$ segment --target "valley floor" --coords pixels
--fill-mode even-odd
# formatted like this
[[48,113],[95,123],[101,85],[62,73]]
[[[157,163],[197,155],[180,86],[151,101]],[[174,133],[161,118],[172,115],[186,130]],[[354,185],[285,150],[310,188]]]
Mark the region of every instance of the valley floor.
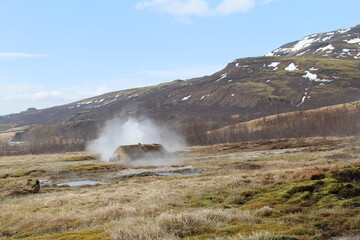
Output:
[[[360,239],[360,138],[310,138],[308,139],[287,139],[192,147],[177,153],[178,157],[182,160],[180,166],[193,166],[201,170],[200,174],[192,176],[165,177],[161,176],[146,176],[121,179],[113,179],[114,175],[124,168],[118,164],[100,162],[96,157],[83,152],[61,154],[10,156],[0,158],[0,239],[87,239],[168,239],[284,239]],[[40,193],[26,193],[26,183],[28,179],[45,180],[54,185],[40,187]],[[60,182],[90,180],[106,182],[104,184],[81,186],[55,185]]]

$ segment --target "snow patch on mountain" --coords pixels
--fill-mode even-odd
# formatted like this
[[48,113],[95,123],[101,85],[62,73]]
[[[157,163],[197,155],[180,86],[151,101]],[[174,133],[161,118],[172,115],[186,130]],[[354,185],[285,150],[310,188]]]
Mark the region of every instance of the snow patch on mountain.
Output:
[[360,44],[359,27],[355,28],[342,29],[326,33],[313,34],[305,37],[300,40],[284,45],[265,55],[266,56],[290,56],[288,57],[296,56],[319,57],[319,55],[311,55],[318,52],[322,53],[321,57],[330,58],[353,58],[357,59],[359,57],[355,54],[350,54],[342,55],[341,52],[345,45],[340,42],[345,42],[351,44]]
[[191,96],[192,95],[189,95],[185,97],[180,101],[185,101],[189,99]]
[[268,65],[268,67],[272,67],[275,72],[278,68],[278,65],[282,62],[272,62],[272,63]]
[[326,82],[330,82],[333,80],[325,79],[319,79],[317,75],[317,74],[312,73],[308,71],[305,71],[306,74],[301,77],[306,78],[307,78],[311,81],[318,82],[322,82],[322,83]]
[[352,44],[356,43],[360,43],[360,37],[356,37],[358,38],[354,38],[349,40],[343,40],[346,42]]
[[347,32],[351,30],[351,28],[347,28],[349,29],[343,29],[336,31],[341,34],[342,34]]
[[307,50],[296,55],[296,56],[300,56],[305,54],[306,53],[310,51],[310,49]]
[[330,44],[324,47],[318,48],[315,52],[315,53],[319,51],[324,52],[322,51],[326,51],[330,52],[334,50],[335,49],[332,44]]
[[284,69],[287,71],[294,71],[299,69],[297,68],[298,66],[293,63],[290,63],[292,64],[288,64],[290,65]]
[[215,81],[217,82],[227,77],[227,73],[221,74],[221,77],[217,80]]

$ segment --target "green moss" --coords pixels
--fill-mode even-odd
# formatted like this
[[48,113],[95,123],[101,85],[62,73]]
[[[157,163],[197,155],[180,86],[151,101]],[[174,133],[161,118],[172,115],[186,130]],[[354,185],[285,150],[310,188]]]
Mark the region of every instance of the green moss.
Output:
[[239,195],[235,196],[228,201],[229,203],[234,204],[243,204],[250,200],[261,191],[257,190],[249,189],[251,190],[247,190],[240,193]]
[[[236,188],[231,191],[214,191],[210,194],[205,194],[192,197],[192,201],[197,203],[196,205],[202,207],[237,207],[241,209],[248,209],[257,211],[263,207],[268,206],[275,214],[259,215],[263,220],[258,224],[233,224],[217,230],[224,235],[240,233],[245,235],[262,230],[267,230],[273,233],[278,233],[295,236],[301,239],[308,239],[317,232],[323,240],[331,232],[340,233],[352,229],[360,229],[360,228],[351,223],[360,221],[359,214],[347,208],[357,209],[360,205],[360,195],[359,186],[357,180],[360,167],[347,167],[339,170],[325,173],[319,177],[315,177],[310,180],[290,182],[281,182],[239,191]],[[327,210],[333,208],[345,209],[332,212]],[[284,223],[279,225],[278,219],[282,220]],[[329,212],[320,212],[324,210]],[[321,214],[327,214],[323,217]]]
[[82,164],[80,165],[72,165],[67,168],[70,170],[80,171],[85,170],[97,170],[108,169],[109,167],[109,165],[103,164]]
[[[273,94],[275,90],[276,89],[272,87],[267,84],[258,82],[248,81],[249,82],[244,82],[240,84],[238,84],[239,87],[248,93],[255,93],[259,95],[267,97],[274,96]],[[278,97],[276,96],[275,96],[276,98]]]
[[35,237],[29,237],[23,238],[21,239],[28,240],[108,240],[110,239],[105,233],[103,229],[98,229],[94,230],[90,230],[77,232],[70,232],[57,234],[51,235],[46,235]]
[[84,156],[78,156],[67,158],[61,161],[69,162],[72,161],[82,161],[91,160],[95,160],[96,158],[96,157],[88,155]]
[[26,170],[22,170],[20,169],[15,171],[10,174],[10,177],[20,177],[32,175],[40,176],[42,174],[46,172],[47,171],[42,169]]
[[305,192],[301,192],[297,193],[293,196],[292,197],[288,202],[288,203],[295,204],[301,203],[305,201],[310,199],[311,197],[312,196],[310,191],[303,191]]

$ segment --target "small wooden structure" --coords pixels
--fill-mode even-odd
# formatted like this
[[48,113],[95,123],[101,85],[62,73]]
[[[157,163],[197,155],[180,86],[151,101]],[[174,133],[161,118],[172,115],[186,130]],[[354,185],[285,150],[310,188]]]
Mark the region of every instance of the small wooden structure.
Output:
[[165,157],[169,154],[161,144],[139,144],[141,143],[134,145],[127,145],[119,146],[115,151],[110,159],[110,162],[123,161],[128,162],[142,159],[146,160],[146,158],[152,158],[150,159],[159,158],[163,158]]

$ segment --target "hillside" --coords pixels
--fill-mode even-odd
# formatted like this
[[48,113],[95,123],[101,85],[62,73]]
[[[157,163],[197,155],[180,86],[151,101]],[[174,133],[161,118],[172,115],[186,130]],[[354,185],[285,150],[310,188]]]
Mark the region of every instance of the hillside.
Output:
[[287,138],[301,138],[317,136],[327,137],[330,136],[351,136],[360,134],[360,123],[358,120],[360,117],[360,101],[324,107],[313,110],[298,111],[273,115],[241,123],[235,124],[206,132],[207,142],[216,143],[245,141],[262,139]]
[[360,25],[346,30],[340,30],[329,33],[311,35],[299,41],[287,44],[264,57],[258,57],[237,59],[230,63],[222,70],[212,75],[186,80],[177,80],[153,86],[118,91],[86,99],[65,105],[39,110],[32,110],[0,117],[0,126],[4,128],[34,125],[62,125],[86,128],[100,122],[118,115],[131,116],[146,115],[161,122],[171,123],[181,128],[197,123],[210,128],[219,127],[242,122],[270,115],[305,109],[312,109],[360,100],[360,62],[358,58],[360,50]]

